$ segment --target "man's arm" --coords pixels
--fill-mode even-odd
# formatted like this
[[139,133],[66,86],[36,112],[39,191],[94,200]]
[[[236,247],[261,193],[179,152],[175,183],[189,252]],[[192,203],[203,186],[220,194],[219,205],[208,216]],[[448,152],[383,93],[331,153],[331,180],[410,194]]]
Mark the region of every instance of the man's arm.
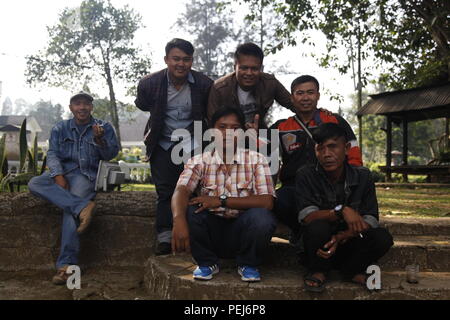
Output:
[[53,127],[51,131],[49,142],[49,148],[47,154],[47,166],[50,171],[50,176],[54,179],[55,183],[65,189],[69,189],[69,185],[67,181],[63,175],[63,169],[60,158],[58,157],[59,137],[60,128],[57,126]]
[[172,243],[172,252],[190,252],[189,230],[187,221],[186,217],[186,213],[190,197],[192,193],[185,185],[178,185],[175,190],[171,202],[171,207],[173,215]]
[[335,213],[333,209],[329,210],[321,210],[311,211],[303,220],[303,221],[306,225],[315,220],[323,220],[334,221],[338,220],[338,218]]
[[[273,206],[273,195],[252,195],[245,197],[228,197],[226,201],[226,208],[232,209],[243,210],[254,208],[263,208],[268,210],[272,210]],[[221,202],[219,196],[201,196],[193,198],[189,201],[189,205],[199,205],[199,209],[196,210],[197,213],[208,209],[213,209],[221,207]]]
[[359,210],[364,220],[370,227],[375,228],[379,227],[379,211],[376,192],[375,184],[372,175],[368,169],[364,168],[360,168],[360,170],[368,170],[363,174],[367,174],[365,188],[363,194],[362,199]]
[[288,109],[294,112],[293,110],[294,110],[291,100],[291,96],[288,90],[279,81],[275,77],[276,84],[275,95],[275,99],[279,104]]
[[93,133],[94,137],[93,140],[100,154],[100,159],[108,161],[112,159],[117,155],[119,150],[117,138],[114,130],[112,126],[108,123],[104,123],[102,127],[95,125],[93,127]]
[[137,89],[137,93],[136,97],[135,102],[136,107],[143,111],[151,111],[151,106],[146,88],[148,85],[149,78],[144,78],[139,81],[139,83]]
[[212,85],[209,92],[208,102],[207,109],[207,117],[208,125],[211,126],[210,122],[213,114],[220,108],[222,103],[221,98],[221,96],[219,92],[214,85]]
[[187,220],[186,217],[186,213],[189,203],[189,198],[201,180],[202,174],[201,175],[202,170],[201,165],[197,163],[198,158],[197,156],[188,160],[178,180],[171,202],[171,206],[173,217],[172,242],[172,251],[177,252],[190,251],[189,233]]
[[331,221],[335,221],[337,218],[333,210],[329,209],[325,210],[320,210],[321,205],[321,199],[316,196],[322,193],[314,189],[315,187],[311,180],[312,178],[309,166],[304,168],[296,172],[296,178],[295,199],[298,211],[298,222],[306,224],[318,219],[325,219]]

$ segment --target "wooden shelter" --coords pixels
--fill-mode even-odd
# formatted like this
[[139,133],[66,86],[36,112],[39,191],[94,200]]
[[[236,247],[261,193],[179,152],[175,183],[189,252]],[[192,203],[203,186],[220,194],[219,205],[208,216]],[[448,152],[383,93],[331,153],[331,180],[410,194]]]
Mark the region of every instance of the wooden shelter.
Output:
[[[388,180],[391,180],[391,174],[395,172],[403,174],[406,181],[408,174],[450,175],[450,163],[444,163],[437,165],[408,165],[408,123],[416,121],[444,118],[446,119],[446,144],[448,148],[449,134],[450,102],[450,81],[444,84],[428,87],[423,87],[376,94],[370,96],[371,100],[362,107],[357,113],[358,117],[370,114],[386,116],[386,131],[387,135],[386,144],[386,166],[380,168],[386,172]],[[398,166],[392,166],[392,123],[401,124],[403,135],[402,165]]]

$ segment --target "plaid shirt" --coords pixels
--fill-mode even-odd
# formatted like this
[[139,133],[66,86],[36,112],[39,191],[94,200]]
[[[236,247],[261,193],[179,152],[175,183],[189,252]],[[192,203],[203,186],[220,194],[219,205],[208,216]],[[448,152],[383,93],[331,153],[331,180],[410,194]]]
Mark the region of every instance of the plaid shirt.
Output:
[[[217,197],[224,194],[230,197],[244,197],[252,195],[271,195],[275,197],[275,192],[269,167],[265,157],[256,151],[238,149],[230,165],[230,172],[228,175],[226,165],[217,152],[205,152],[190,159],[185,166],[183,171],[179,178],[177,185],[185,185],[192,192],[196,192],[200,196],[213,196]],[[225,211],[228,215],[236,217],[242,210],[219,208],[209,209],[222,217]]]

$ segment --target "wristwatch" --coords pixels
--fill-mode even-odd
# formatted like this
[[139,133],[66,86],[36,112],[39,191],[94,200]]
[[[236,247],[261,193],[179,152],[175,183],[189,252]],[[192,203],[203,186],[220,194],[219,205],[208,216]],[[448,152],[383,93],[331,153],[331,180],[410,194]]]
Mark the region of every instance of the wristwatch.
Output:
[[224,207],[225,209],[226,205],[226,201],[228,197],[227,195],[223,194],[219,196],[220,201],[221,203],[221,207]]
[[335,215],[339,218],[337,219],[343,219],[343,213],[342,215],[343,205],[339,204],[341,205],[337,205],[334,209],[334,211]]

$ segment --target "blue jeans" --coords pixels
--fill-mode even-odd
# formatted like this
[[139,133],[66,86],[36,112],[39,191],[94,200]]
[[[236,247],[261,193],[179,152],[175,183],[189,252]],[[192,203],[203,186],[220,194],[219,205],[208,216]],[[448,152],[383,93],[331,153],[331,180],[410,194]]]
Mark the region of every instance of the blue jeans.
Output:
[[189,226],[191,251],[193,257],[199,266],[210,266],[218,263],[218,258],[236,258],[237,265],[256,267],[262,264],[264,257],[267,252],[272,235],[276,227],[276,219],[271,211],[261,208],[255,208],[249,209],[242,213],[236,218],[228,219],[211,214],[208,210],[198,213],[193,213],[199,207],[193,206],[189,206],[187,212],[187,218]]
[[55,183],[49,172],[43,174],[32,178],[28,183],[28,187],[31,193],[50,202],[63,210],[63,219],[60,254],[56,263],[57,268],[67,265],[78,265],[79,241],[79,237],[77,230],[79,223],[79,214],[87,205],[90,200],[95,196],[95,181],[91,181],[77,169],[68,173],[64,176],[70,186],[68,191]]

